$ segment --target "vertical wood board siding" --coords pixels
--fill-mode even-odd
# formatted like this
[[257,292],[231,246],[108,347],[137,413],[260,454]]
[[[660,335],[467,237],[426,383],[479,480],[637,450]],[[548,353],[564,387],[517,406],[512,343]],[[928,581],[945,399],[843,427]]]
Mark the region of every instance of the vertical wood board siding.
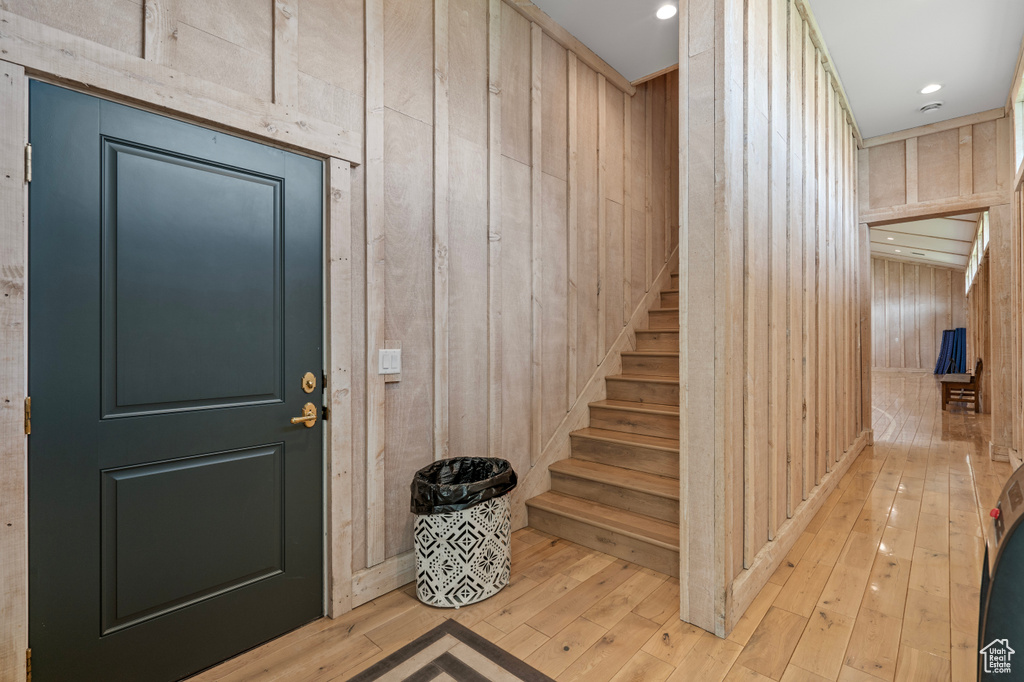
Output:
[[872,337],[873,367],[881,369],[908,369],[933,370],[938,356],[943,330],[965,325],[966,313],[963,272],[949,269],[872,257],[871,262],[873,333]]
[[[856,134],[802,11],[791,1],[759,2],[691,2],[682,10],[680,43],[687,59],[678,71],[680,107],[688,114],[681,122],[680,215],[681,382],[689,387],[681,396],[680,500],[686,522],[681,529],[680,606],[683,619],[722,635],[729,632],[865,443],[863,367],[871,349],[863,345],[866,245],[858,219]],[[694,27],[704,27],[715,39],[694,35]],[[873,188],[878,202],[887,188]],[[891,160],[903,171],[901,154]]]

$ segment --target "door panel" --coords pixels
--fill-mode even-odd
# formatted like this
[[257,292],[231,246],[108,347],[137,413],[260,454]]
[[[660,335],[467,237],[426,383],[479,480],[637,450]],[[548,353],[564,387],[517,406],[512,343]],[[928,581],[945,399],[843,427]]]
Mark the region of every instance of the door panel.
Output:
[[321,407],[321,391],[303,392],[300,379],[307,371],[321,376],[321,316],[322,166],[310,159],[42,83],[30,83],[30,128],[35,173],[30,187],[29,388],[33,401],[33,433],[29,441],[30,629],[35,680],[177,680],[322,615],[322,429],[289,423],[308,401]]
[[109,358],[104,375],[105,416],[214,405],[239,404],[282,399],[282,233],[280,219],[282,181],[238,172],[104,140],[104,174],[109,190],[104,194],[104,238],[109,247],[104,254],[104,357]]

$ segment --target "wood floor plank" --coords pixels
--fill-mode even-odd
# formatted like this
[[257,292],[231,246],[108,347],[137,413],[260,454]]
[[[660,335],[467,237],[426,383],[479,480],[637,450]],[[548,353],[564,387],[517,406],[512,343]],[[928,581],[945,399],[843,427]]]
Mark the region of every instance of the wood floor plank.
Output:
[[770,678],[780,679],[786,668],[807,624],[806,618],[779,608],[771,608],[764,617],[744,647],[742,652],[736,663]]
[[932,682],[939,682],[951,680],[950,661],[946,658],[907,646],[903,646],[900,652],[896,675],[899,680],[928,680]]
[[907,647],[939,656],[948,659],[950,654],[950,633],[949,598],[925,593],[919,590],[908,589],[904,618],[904,625],[901,643]]
[[509,604],[486,619],[490,624],[507,633],[511,633],[515,628],[531,619],[546,607],[573,589],[580,582],[561,574],[557,574],[535,588]]
[[728,637],[732,641],[742,645],[747,645],[750,638],[760,625],[764,617],[769,611],[775,598],[782,589],[781,585],[769,582],[757,595]]
[[854,619],[844,615],[818,608],[808,620],[802,636],[792,656],[791,662],[804,669],[831,679],[836,679],[842,667],[848,642],[852,633]]
[[524,659],[533,653],[550,639],[547,635],[541,633],[527,625],[523,624],[496,642],[500,647],[517,658]]
[[583,617],[609,629],[613,627],[620,621],[665,581],[665,576],[649,569],[640,569],[639,571],[601,599],[583,614]]
[[696,680],[723,679],[731,668],[742,650],[741,646],[736,643],[726,639],[720,639],[706,632],[702,632],[701,636],[680,663],[673,675],[669,677],[669,682],[680,682]]
[[678,582],[674,580],[666,580],[645,599],[635,606],[633,611],[638,615],[654,622],[663,624],[674,614],[678,612],[680,588]]
[[610,682],[663,682],[675,671],[671,666],[657,658],[643,651],[638,651],[619,671]]
[[702,630],[680,620],[676,617],[668,620],[643,646],[642,650],[653,655],[675,667],[679,666],[686,657],[706,633]]
[[606,629],[586,619],[577,618],[539,647],[524,661],[550,677],[556,677],[572,664],[606,633]]
[[899,644],[903,619],[865,608],[859,612],[846,653],[845,666],[856,669],[879,678],[887,680],[894,680],[899,648]]
[[633,613],[629,613],[609,630],[564,672],[556,677],[557,680],[587,680],[587,682],[605,682],[615,676],[618,672],[641,648],[653,633],[658,629],[658,625]]

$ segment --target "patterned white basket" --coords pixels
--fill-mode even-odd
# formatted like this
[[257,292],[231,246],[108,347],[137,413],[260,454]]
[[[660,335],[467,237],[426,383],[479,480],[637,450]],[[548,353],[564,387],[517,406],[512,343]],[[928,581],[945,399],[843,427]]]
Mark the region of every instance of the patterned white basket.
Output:
[[508,584],[510,575],[510,540],[511,514],[510,495],[506,494],[499,497],[490,499],[467,510],[430,515],[417,515],[414,530],[417,574],[417,596],[423,603],[434,606],[456,608],[478,602],[495,594]]

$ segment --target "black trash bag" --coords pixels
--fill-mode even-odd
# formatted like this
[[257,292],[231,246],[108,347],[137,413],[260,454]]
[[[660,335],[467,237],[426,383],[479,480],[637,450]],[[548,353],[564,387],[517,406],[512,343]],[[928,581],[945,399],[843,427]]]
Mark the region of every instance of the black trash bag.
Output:
[[505,459],[474,457],[463,457],[439,460],[416,472],[411,485],[411,512],[420,515],[437,514],[465,510],[490,499],[498,497],[514,489],[517,484],[517,477],[510,463]]

